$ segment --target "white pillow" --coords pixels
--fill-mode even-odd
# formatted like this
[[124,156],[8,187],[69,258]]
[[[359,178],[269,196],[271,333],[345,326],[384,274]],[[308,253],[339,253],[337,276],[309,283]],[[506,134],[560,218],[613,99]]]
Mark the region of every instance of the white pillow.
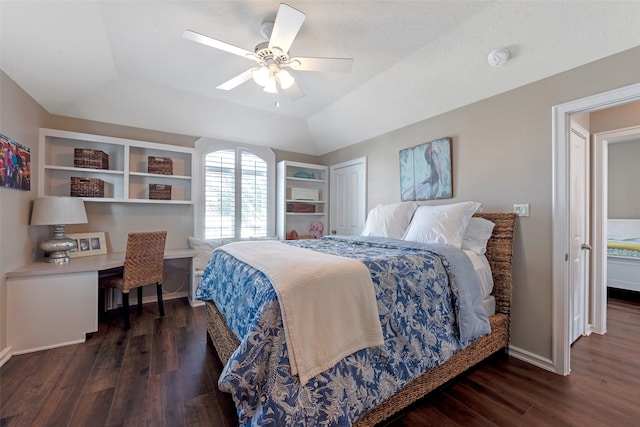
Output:
[[204,270],[209,260],[214,249],[227,243],[231,243],[231,240],[225,239],[214,239],[208,240],[200,239],[190,236],[189,239],[189,246],[196,251],[196,255],[193,260],[195,270]]
[[471,250],[480,255],[484,255],[486,252],[486,246],[488,241],[492,234],[495,224],[492,222],[483,218],[478,218],[472,217],[469,221],[467,228],[462,241],[462,250]]
[[461,248],[463,238],[468,224],[471,217],[482,205],[476,202],[463,202],[453,204],[434,206],[422,206],[418,207],[406,232],[403,237],[404,240],[434,244],[444,244],[457,248]]
[[369,236],[384,237],[398,239],[402,239],[405,232],[417,207],[416,202],[403,202],[395,204],[378,205],[369,212],[366,221],[364,228],[361,234],[363,236]]
[[464,251],[471,261],[477,278],[483,300],[491,295],[494,284],[490,265],[487,259],[484,255],[480,255],[473,251],[469,250]]

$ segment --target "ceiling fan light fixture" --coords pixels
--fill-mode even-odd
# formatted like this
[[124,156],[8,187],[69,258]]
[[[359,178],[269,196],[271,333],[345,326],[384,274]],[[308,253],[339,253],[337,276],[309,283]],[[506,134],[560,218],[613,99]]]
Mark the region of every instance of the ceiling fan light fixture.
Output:
[[245,58],[256,61],[258,65],[245,71],[216,87],[221,90],[230,90],[252,79],[268,93],[276,94],[276,106],[279,105],[278,96],[282,89],[292,89],[287,92],[293,101],[302,98],[304,94],[291,74],[282,67],[289,67],[294,70],[309,71],[327,71],[350,72],[353,60],[349,58],[323,58],[305,57],[289,58],[289,50],[305,19],[305,14],[282,2],[278,8],[275,20],[262,22],[261,33],[267,41],[257,44],[252,52],[217,39],[189,30],[183,31],[183,37],[192,41]]
[[267,82],[264,87],[263,91],[267,93],[276,94],[278,93],[277,82],[275,78],[269,78]]
[[253,71],[252,75],[253,79],[258,85],[263,86],[267,85],[270,79],[270,70],[265,66],[261,66]]
[[288,89],[289,88],[294,84],[295,80],[293,76],[286,70],[282,69],[277,74],[277,76],[280,82],[280,86],[284,89]]

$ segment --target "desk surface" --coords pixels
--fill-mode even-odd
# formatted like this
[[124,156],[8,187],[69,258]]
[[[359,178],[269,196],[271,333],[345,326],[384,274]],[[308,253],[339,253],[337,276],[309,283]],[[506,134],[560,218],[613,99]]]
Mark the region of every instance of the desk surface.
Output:
[[[14,270],[7,272],[6,277],[8,278],[25,277],[58,274],[68,274],[82,272],[98,271],[118,267],[123,265],[125,256],[125,252],[116,252],[108,254],[83,257],[71,259],[69,263],[61,264],[56,264],[45,262],[34,262]],[[164,258],[167,259],[192,258],[196,255],[196,251],[192,249],[169,249],[165,251]]]

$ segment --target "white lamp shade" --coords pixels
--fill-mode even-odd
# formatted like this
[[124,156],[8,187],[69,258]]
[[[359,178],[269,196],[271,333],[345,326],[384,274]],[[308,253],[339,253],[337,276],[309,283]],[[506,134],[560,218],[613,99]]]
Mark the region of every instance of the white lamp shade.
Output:
[[287,89],[291,87],[294,83],[295,81],[292,75],[286,70],[282,70],[278,72],[278,77],[280,81],[280,84],[283,89]]
[[264,87],[263,91],[268,93],[275,94],[277,93],[277,88],[276,79],[274,78],[270,78]]
[[268,81],[270,76],[270,72],[268,68],[263,66],[259,68],[254,70],[252,74],[254,81],[261,86],[265,86],[266,85]]
[[83,200],[78,198],[70,197],[45,197],[35,199],[32,214],[30,225],[61,225],[86,223],[88,222]]

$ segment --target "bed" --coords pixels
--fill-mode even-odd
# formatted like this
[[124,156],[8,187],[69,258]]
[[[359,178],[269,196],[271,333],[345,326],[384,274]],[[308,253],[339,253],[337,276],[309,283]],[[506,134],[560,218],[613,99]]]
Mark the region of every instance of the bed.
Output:
[[[270,422],[274,425],[308,425],[312,424],[372,426],[386,419],[496,352],[506,351],[509,340],[509,320],[511,300],[511,268],[515,215],[508,213],[476,213],[476,217],[487,219],[495,224],[490,238],[486,245],[486,257],[490,265],[493,282],[492,298],[495,303],[495,313],[487,318],[491,333],[468,339],[453,339],[448,335],[462,333],[456,329],[456,316],[459,312],[435,315],[446,318],[453,331],[430,333],[425,334],[433,341],[423,346],[409,343],[401,351],[407,365],[391,377],[379,363],[383,359],[395,366],[397,355],[391,356],[375,347],[360,350],[345,358],[332,368],[314,377],[301,387],[290,374],[282,374],[288,369],[286,344],[278,341],[284,333],[273,332],[269,339],[256,343],[259,334],[252,332],[238,332],[237,319],[228,320],[213,301],[207,299],[208,321],[208,338],[225,366],[218,384],[222,390],[232,392],[239,416],[241,425],[262,425]],[[438,305],[448,304],[457,309],[459,304],[455,291],[447,291],[434,297]],[[445,351],[435,357],[443,360],[431,360],[423,355],[414,360],[410,350],[418,348],[422,352]],[[415,250],[410,248],[391,246],[386,242],[376,242],[387,250]],[[215,267],[212,260],[207,267],[198,289]],[[305,406],[303,411],[293,406],[304,400],[313,403]],[[383,326],[386,346],[389,332],[386,322]],[[324,397],[340,395],[340,406],[333,400]],[[278,407],[272,407],[271,395],[278,399]],[[218,268],[227,265],[227,260],[219,260]],[[430,256],[440,259],[436,252],[429,249]],[[447,262],[443,262],[445,275],[449,274]],[[424,330],[424,325],[417,325],[415,330]],[[277,314],[270,322],[277,323]],[[230,387],[242,388],[241,392]],[[368,375],[369,381],[361,381]]]
[[640,219],[608,219],[607,224],[607,286],[613,288],[635,291],[640,291]]

